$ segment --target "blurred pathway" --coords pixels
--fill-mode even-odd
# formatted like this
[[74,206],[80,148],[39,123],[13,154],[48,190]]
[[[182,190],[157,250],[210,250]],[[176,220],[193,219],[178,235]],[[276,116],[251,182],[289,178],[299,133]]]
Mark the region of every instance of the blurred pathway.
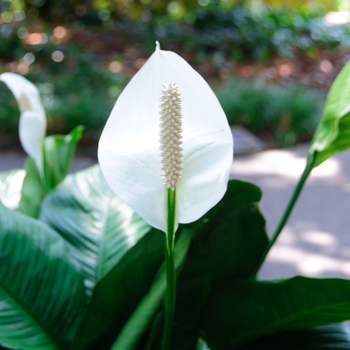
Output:
[[[266,279],[290,277],[299,274],[311,276],[339,276],[350,277],[350,150],[336,155],[325,162],[313,171],[301,194],[288,223],[268,257],[268,261],[261,270],[260,277]],[[262,188],[264,195],[261,206],[266,218],[268,233],[272,233],[290,197],[296,183],[303,170],[308,149],[308,145],[302,145],[290,150],[273,150],[260,152],[250,155],[235,157],[232,167],[231,177],[253,182]],[[25,156],[16,152],[0,153],[0,171],[17,168],[22,168]],[[72,171],[78,170],[96,163],[96,159],[86,158],[77,158],[73,164]]]
[[[322,164],[312,172],[299,198],[287,224],[269,255],[267,260],[260,273],[260,277],[265,279],[289,277],[299,274],[311,276],[339,276],[350,277],[350,150],[336,155]],[[267,221],[267,230],[271,235],[277,224],[297,182],[304,168],[309,145],[303,145],[290,150],[273,150],[257,153],[253,155],[236,158],[233,163],[231,177],[250,181],[260,186],[264,193],[261,205]]]

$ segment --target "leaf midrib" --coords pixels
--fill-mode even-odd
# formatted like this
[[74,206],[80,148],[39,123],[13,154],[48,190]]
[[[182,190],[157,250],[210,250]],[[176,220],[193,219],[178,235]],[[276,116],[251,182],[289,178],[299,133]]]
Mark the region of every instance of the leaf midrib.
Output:
[[[105,246],[106,248],[107,235],[105,234],[101,234],[100,237],[100,243],[98,249],[97,257],[96,274],[96,279],[95,283],[103,277],[104,265],[104,260],[106,255],[106,251]],[[110,204],[112,200],[110,196],[106,205],[107,209],[103,212],[103,216],[102,220],[103,224],[101,229],[101,233],[105,233],[109,216],[109,215],[111,208]]]

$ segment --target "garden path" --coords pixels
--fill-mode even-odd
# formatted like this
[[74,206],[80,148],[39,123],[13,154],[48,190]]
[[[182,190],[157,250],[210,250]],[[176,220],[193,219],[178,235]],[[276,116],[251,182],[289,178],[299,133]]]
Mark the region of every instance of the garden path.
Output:
[[[288,223],[268,257],[267,261],[260,272],[260,277],[265,279],[282,278],[300,274],[311,276],[337,276],[350,277],[350,149],[333,157],[325,162],[313,171],[304,188]],[[260,186],[264,193],[261,205],[267,221],[267,230],[271,234],[279,219],[298,179],[303,170],[308,149],[308,145],[301,145],[292,149],[286,150],[270,150],[242,156],[236,157],[232,166],[231,177],[253,182]],[[23,167],[25,155],[13,152],[0,152],[0,171]],[[77,157],[71,170],[75,171],[96,163],[95,159]]]
[[[290,277],[299,274],[310,276],[337,276],[350,277],[350,150],[337,154],[313,170],[299,198],[288,222],[270,253],[267,260],[259,275],[263,279]],[[238,179],[250,181],[260,186],[264,193],[261,206],[267,221],[267,231],[271,235],[277,224],[299,178],[304,168],[308,151],[308,145],[301,145],[292,149],[286,150],[269,150],[242,157],[237,157],[233,162],[231,176]]]

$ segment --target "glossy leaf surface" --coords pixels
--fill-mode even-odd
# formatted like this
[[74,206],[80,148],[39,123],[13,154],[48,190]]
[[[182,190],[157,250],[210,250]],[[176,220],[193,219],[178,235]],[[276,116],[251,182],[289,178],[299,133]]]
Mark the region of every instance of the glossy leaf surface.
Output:
[[320,164],[336,152],[342,151],[350,147],[350,101],[349,97],[350,93],[350,62],[348,62],[338,75],[331,88],[327,97],[323,113],[323,116],[315,132],[309,151],[309,161],[314,160],[314,167]]
[[41,350],[65,348],[73,338],[76,331],[87,301],[82,275],[71,261],[66,245],[60,236],[45,225],[23,215],[7,209],[0,204],[0,344],[10,347],[26,350]]
[[[265,221],[257,205],[261,198],[261,190],[252,184],[235,180],[231,180],[228,185],[228,190],[222,200],[202,218],[193,224],[179,226],[184,235],[193,234],[194,238],[179,276],[177,284],[177,298],[174,324],[172,332],[172,340],[171,349],[193,350],[196,346],[199,334],[199,319],[211,290],[211,286],[214,281],[227,276],[241,278],[247,278],[255,268],[267,244],[267,237],[265,231]],[[162,323],[154,319],[148,336],[154,337],[152,341],[146,339],[147,347],[141,347],[136,349],[157,349],[161,347]]]
[[164,233],[155,229],[151,229],[137,244],[129,249],[123,257],[112,269],[108,274],[98,281],[93,291],[92,297],[86,314],[80,327],[75,341],[72,346],[71,350],[84,349],[109,349],[115,339],[144,296],[148,292],[156,273],[164,259]]
[[228,189],[222,200],[209,213],[199,220],[202,224],[198,231],[183,269],[179,278],[177,290],[177,305],[175,313],[175,323],[186,329],[195,325],[203,304],[210,291],[212,282],[221,278],[229,276],[237,278],[248,278],[254,269],[266,247],[268,241],[265,229],[265,221],[257,205],[261,198],[261,190],[253,184],[236,180],[231,180],[228,185]]
[[77,144],[81,137],[83,129],[81,126],[77,126],[67,135],[55,135],[46,137],[44,141],[44,161],[43,159],[44,167],[44,172],[46,191],[49,192],[65,178],[69,171],[73,158]]
[[350,281],[341,279],[315,279],[303,277],[296,277],[291,279],[278,281],[249,281],[225,279],[217,283],[208,300],[201,317],[201,331],[203,336],[212,350],[221,349],[219,350],[230,349],[261,336],[288,330],[310,328],[350,319]]
[[[110,350],[116,350],[120,349],[127,350],[133,350],[138,343],[141,337],[149,327],[150,323],[160,306],[167,288],[166,283],[166,272],[164,264],[163,265],[155,278],[149,291],[143,298],[134,312],[125,325]],[[188,251],[192,236],[189,231],[185,233],[182,233],[181,237],[177,240],[174,253],[175,257],[175,270],[180,268],[186,256],[187,251]]]
[[115,196],[106,183],[98,165],[68,176],[65,181],[46,197],[42,206],[41,219],[59,233],[69,244],[75,258],[84,272],[87,286],[91,289],[97,281],[107,274],[140,239],[149,231],[150,227],[132,210],[123,202]]
[[322,350],[328,349],[337,350],[346,350],[350,349],[350,333],[349,328],[344,322],[339,324],[334,324],[316,328],[310,329],[294,330],[275,334],[257,339],[257,340],[238,348],[237,350],[281,350],[279,349],[288,350]]

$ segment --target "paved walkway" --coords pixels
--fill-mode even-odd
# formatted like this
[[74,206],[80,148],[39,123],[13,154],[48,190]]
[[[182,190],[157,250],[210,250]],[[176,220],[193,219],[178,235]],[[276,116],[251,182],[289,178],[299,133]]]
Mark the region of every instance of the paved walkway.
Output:
[[[261,270],[260,277],[266,279],[290,277],[299,274],[311,276],[339,276],[350,277],[350,150],[334,156],[313,171],[299,199],[288,223],[274,247],[269,254],[268,260]],[[264,195],[261,205],[267,221],[268,232],[272,233],[289,199],[295,185],[304,167],[308,146],[303,145],[290,150],[274,150],[259,152],[255,154],[237,157],[234,161],[232,167],[232,177],[253,182],[263,189]],[[0,153],[0,171],[15,168],[22,168],[25,157],[23,154],[11,153]],[[73,166],[74,171],[94,164],[96,160],[88,158],[77,158]]]
[[[310,276],[339,276],[350,277],[350,150],[342,153],[337,154],[313,170],[303,190],[288,222],[275,245],[270,252],[267,262],[261,270],[260,277],[265,279],[289,277],[299,274]],[[267,220],[267,230],[271,234],[276,226],[299,178],[304,168],[308,148],[306,144],[291,150],[270,150],[235,159],[232,168],[232,177],[254,182],[263,189],[264,195],[261,206]]]

